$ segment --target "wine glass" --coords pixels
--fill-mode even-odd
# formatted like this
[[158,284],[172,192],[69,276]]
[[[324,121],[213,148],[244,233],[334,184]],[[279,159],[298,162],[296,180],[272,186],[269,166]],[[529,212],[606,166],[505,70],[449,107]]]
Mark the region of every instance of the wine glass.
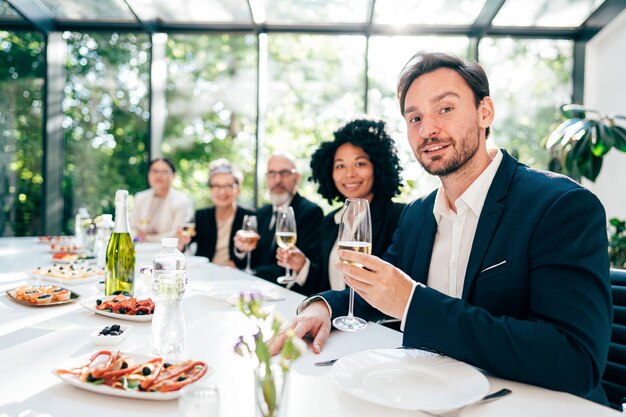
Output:
[[[345,201],[341,222],[339,226],[338,241],[338,247],[342,250],[350,250],[358,252],[370,254],[371,250],[372,231],[369,204],[366,199],[354,198],[350,198]],[[354,290],[350,287],[349,296],[349,304],[348,315],[335,318],[332,324],[338,329],[344,331],[358,331],[363,329],[367,326],[367,322],[361,318],[355,317],[353,313],[354,303]],[[347,263],[352,263],[362,269],[363,265],[340,259],[340,262]]]
[[[257,231],[257,219],[255,215],[244,215],[242,228],[242,232],[240,234],[241,238],[248,244],[254,244],[259,238]],[[247,264],[245,270],[243,271],[251,275],[253,272],[250,265],[251,259],[251,251],[247,251]]]
[[[276,214],[276,228],[275,239],[278,246],[287,251],[296,244],[297,238],[296,222],[294,212],[292,207],[285,208],[279,208]],[[280,284],[288,284],[294,282],[295,278],[291,275],[289,266],[287,266],[285,275],[277,278],[277,282]]]

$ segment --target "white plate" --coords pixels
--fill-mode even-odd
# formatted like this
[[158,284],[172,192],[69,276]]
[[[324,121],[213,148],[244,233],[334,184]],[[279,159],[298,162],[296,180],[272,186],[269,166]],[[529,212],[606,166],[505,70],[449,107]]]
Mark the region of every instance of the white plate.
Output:
[[42,274],[37,274],[31,273],[32,277],[54,283],[65,285],[79,285],[87,283],[97,282],[98,280],[102,279],[104,275],[100,274],[82,278],[78,278],[74,279],[54,277]]
[[[116,336],[106,335],[101,335],[100,333],[104,328],[103,326],[99,327],[91,333],[91,337],[92,341],[95,345],[108,346],[115,346],[122,342],[126,337],[132,326],[128,325],[119,325],[122,332],[121,334]],[[110,326],[105,326],[106,327]]]
[[353,353],[338,360],[332,367],[332,379],[343,390],[363,400],[389,407],[410,410],[438,411],[459,408],[479,400],[488,392],[489,384],[485,376],[477,370],[469,365],[447,357],[419,350],[409,349],[378,349]]
[[202,294],[231,305],[237,305],[238,300],[241,292],[250,293],[256,293],[260,294],[263,301],[270,302],[284,300],[277,288],[272,285],[256,282],[233,280],[235,281],[216,281],[212,282],[200,290]]
[[116,296],[95,296],[82,300],[80,303],[83,307],[97,314],[121,320],[133,321],[138,322],[147,322],[152,320],[153,314],[145,315],[130,315],[114,313],[106,311],[97,310],[96,305],[97,307],[96,300],[101,299],[105,301],[115,297]]
[[[53,373],[65,383],[89,391],[105,395],[115,396],[136,399],[159,401],[172,400],[180,397],[180,391],[164,392],[156,392],[129,391],[118,389],[105,385],[96,385],[89,383],[80,381],[76,376],[68,374],[58,375],[53,369]],[[146,362],[154,357],[132,353],[123,353],[127,356],[132,358],[137,362]],[[68,369],[85,364],[88,360],[90,356],[86,356],[81,360],[73,361],[66,366],[60,367],[56,369]],[[213,372],[213,368],[209,367],[203,377],[189,385],[193,385],[207,377]],[[179,363],[179,360],[171,360],[170,363]]]
[[186,267],[188,268],[192,268],[198,266],[206,265],[209,263],[209,259],[205,257],[201,256],[190,256],[186,255]]

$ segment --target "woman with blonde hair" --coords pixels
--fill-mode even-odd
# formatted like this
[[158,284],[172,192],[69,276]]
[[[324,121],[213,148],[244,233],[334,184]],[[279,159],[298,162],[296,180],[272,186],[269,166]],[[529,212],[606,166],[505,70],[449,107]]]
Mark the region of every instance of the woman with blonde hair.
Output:
[[243,267],[243,262],[234,255],[232,242],[235,234],[241,224],[245,215],[255,214],[254,212],[238,205],[237,201],[243,180],[243,174],[226,159],[219,159],[209,163],[209,186],[213,207],[198,210],[195,214],[195,232],[191,236],[187,235],[180,228],[178,235],[180,249],[194,241],[197,245],[196,255],[206,257],[213,263],[224,266]]

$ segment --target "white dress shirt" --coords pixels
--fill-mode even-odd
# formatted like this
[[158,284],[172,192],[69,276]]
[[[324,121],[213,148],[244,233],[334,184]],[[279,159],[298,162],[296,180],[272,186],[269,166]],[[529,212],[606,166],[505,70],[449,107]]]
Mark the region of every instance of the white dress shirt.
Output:
[[[464,284],[466,271],[479,218],[489,189],[502,160],[502,152],[498,149],[488,151],[492,161],[480,175],[454,203],[457,211],[452,210],[443,186],[440,186],[437,192],[433,209],[433,214],[438,225],[432,252],[428,276],[427,286],[451,297],[461,298]],[[404,310],[401,327],[403,328],[413,294],[418,283],[415,283],[407,304]]]

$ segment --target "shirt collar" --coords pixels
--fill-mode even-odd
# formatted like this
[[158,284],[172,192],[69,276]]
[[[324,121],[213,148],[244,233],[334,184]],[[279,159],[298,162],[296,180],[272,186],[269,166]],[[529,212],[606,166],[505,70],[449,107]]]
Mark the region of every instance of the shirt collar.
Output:
[[489,154],[492,158],[491,162],[486,168],[455,202],[457,209],[457,214],[450,208],[449,201],[445,193],[442,185],[440,185],[435,198],[435,202],[433,208],[433,214],[438,225],[442,217],[450,218],[468,209],[472,211],[476,217],[480,217],[481,212],[488,192],[492,182],[502,161],[503,155],[500,149],[489,149]]

